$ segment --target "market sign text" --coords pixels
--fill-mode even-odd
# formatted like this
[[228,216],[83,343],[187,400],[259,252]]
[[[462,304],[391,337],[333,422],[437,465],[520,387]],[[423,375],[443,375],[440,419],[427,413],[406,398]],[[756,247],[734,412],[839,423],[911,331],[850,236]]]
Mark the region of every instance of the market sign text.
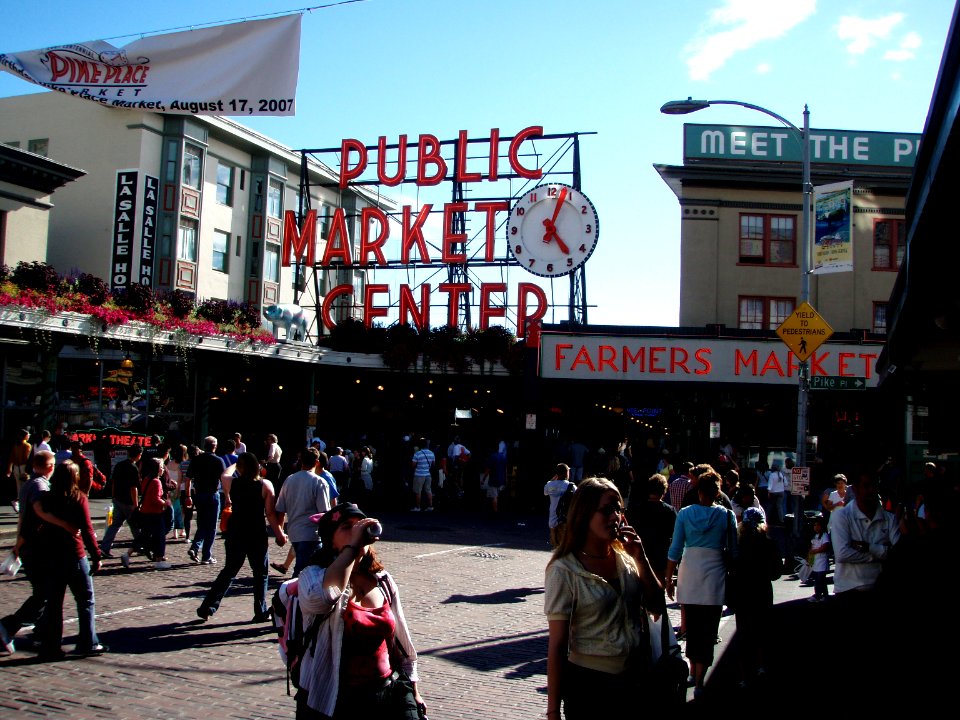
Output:
[[[391,237],[387,213],[378,207],[361,208],[357,252],[348,234],[346,213],[338,206],[331,217],[323,257],[316,259],[317,211],[310,209],[299,226],[292,209],[285,212],[282,263],[286,267],[298,263],[329,269],[356,265],[361,268],[390,266],[383,248]],[[500,138],[500,129],[492,129],[488,135],[486,172],[467,171],[468,132],[459,131],[452,171],[441,153],[442,142],[432,134],[421,134],[414,146],[405,134],[398,137],[395,160],[388,160],[387,137],[381,136],[378,141],[376,167],[378,181],[388,187],[407,182],[408,156],[415,151],[416,177],[410,179],[419,186],[432,186],[448,180],[463,183],[499,181],[498,161]],[[443,204],[443,232],[439,256],[432,256],[422,229],[434,208],[430,202],[417,209],[410,205],[402,206],[398,266],[467,263],[467,234],[453,231],[454,218],[463,212],[481,213],[486,228],[483,257],[485,262],[494,261],[496,214],[510,210],[509,201],[478,201],[474,203],[450,202]],[[429,326],[431,285],[426,283],[414,288],[402,283],[399,289],[399,323],[409,323],[422,330]],[[537,284],[519,283],[517,304],[517,337],[524,337],[526,326],[543,318],[548,310],[547,295]],[[339,187],[346,188],[367,170],[369,162],[367,146],[355,139],[344,139],[341,145]],[[511,138],[507,157],[511,171],[522,178],[536,180],[542,178],[542,169],[526,167],[520,159],[523,142],[544,136],[542,126],[530,126]],[[506,283],[480,283],[480,328],[485,329],[493,318],[506,316],[506,303],[493,303],[493,295],[507,295]],[[369,326],[376,318],[387,316],[388,307],[377,304],[377,297],[390,292],[387,284],[373,284],[365,286],[362,301],[364,322]],[[437,290],[447,294],[448,324],[456,326],[459,298],[474,291],[471,283],[441,283]],[[354,286],[342,284],[331,289],[324,298],[320,319],[328,329],[335,326],[329,311],[337,299],[353,296]],[[396,168],[392,174],[387,168],[395,163]]]
[[[776,340],[762,341],[716,338],[680,338],[607,336],[543,333],[541,337],[540,377],[552,379],[683,381],[783,384],[795,385],[800,364],[795,355]],[[882,346],[826,343],[808,359],[811,377],[828,376],[865,378],[867,388],[877,387],[876,362]]]

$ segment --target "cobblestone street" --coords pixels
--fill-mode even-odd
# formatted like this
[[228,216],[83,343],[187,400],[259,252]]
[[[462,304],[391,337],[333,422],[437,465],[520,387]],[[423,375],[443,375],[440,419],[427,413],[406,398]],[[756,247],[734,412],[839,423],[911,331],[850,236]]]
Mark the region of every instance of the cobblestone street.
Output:
[[[117,560],[108,560],[96,580],[98,634],[112,652],[99,658],[75,658],[52,664],[37,663],[30,648],[0,659],[6,693],[0,701],[0,713],[7,717],[113,718],[293,717],[293,700],[288,698],[273,631],[268,625],[254,625],[248,570],[244,570],[219,611],[208,623],[200,623],[194,610],[219,567],[193,565],[187,560],[185,542],[172,542],[167,549],[175,568],[159,572],[137,557],[126,572]],[[383,515],[386,534],[377,551],[400,584],[406,613],[421,657],[422,688],[432,718],[529,718],[544,711],[546,632],[542,611],[542,572],[549,555],[541,518],[480,519],[469,516],[446,517],[439,513],[429,516]],[[27,582],[20,578],[2,581],[2,613],[11,612],[30,590]],[[66,604],[65,650],[71,647],[76,615],[69,593]],[[287,550],[271,546],[271,559],[280,561]],[[123,529],[117,555],[130,537]],[[26,630],[18,636],[18,645],[25,647]],[[272,572],[271,593],[280,578]]]

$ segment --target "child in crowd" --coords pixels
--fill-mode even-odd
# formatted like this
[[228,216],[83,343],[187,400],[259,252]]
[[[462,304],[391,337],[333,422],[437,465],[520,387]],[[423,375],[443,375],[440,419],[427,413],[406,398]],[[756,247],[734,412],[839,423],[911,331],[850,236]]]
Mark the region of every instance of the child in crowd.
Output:
[[808,600],[812,602],[823,602],[828,595],[826,577],[829,566],[830,537],[824,528],[824,522],[822,518],[816,518],[813,522],[813,534],[811,541],[809,554],[813,557],[812,568],[812,574],[814,581],[814,595]]

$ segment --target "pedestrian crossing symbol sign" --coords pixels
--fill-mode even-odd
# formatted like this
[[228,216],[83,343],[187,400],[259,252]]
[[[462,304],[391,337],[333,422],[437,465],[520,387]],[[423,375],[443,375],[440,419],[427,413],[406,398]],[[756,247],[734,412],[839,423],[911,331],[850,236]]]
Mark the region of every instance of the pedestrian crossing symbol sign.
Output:
[[819,313],[808,303],[804,302],[777,328],[776,333],[800,362],[805,362],[833,334],[833,330]]

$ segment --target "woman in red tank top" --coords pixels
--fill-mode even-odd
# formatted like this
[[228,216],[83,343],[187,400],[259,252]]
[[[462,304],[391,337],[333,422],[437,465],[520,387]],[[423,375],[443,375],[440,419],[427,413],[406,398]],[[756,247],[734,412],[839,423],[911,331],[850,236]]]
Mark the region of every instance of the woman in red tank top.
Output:
[[416,655],[400,602],[398,589],[392,577],[384,569],[372,547],[380,533],[379,522],[365,515],[354,503],[344,503],[318,517],[318,531],[322,544],[312,564],[301,570],[297,591],[305,625],[320,622],[315,650],[305,655],[300,673],[300,689],[297,694],[297,719],[374,717],[386,720],[415,720],[425,717],[425,706],[417,688]]

